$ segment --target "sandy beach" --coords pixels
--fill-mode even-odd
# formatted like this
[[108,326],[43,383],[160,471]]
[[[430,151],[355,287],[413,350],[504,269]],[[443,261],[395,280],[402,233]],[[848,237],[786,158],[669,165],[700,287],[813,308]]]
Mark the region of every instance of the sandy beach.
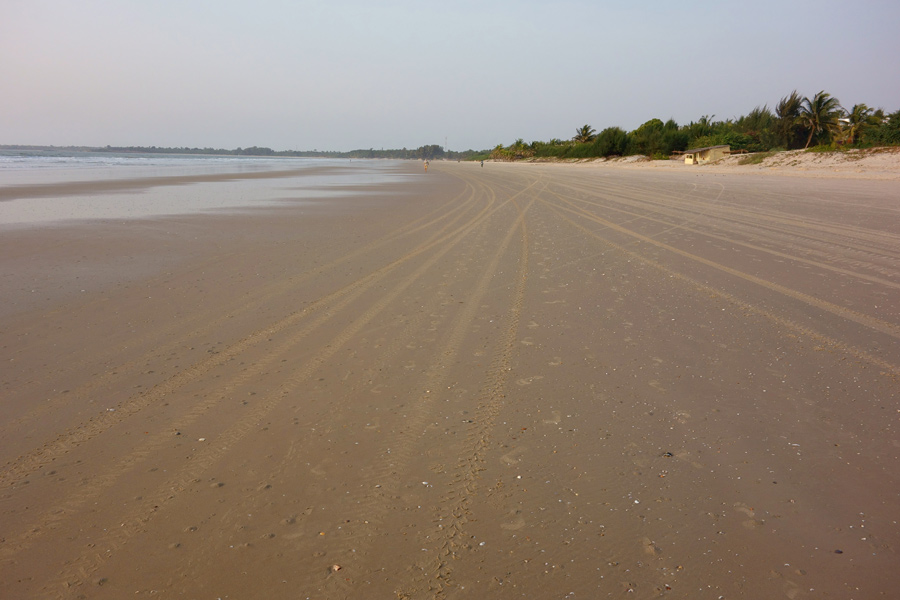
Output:
[[[685,165],[680,156],[667,160],[651,160],[645,156],[612,157],[607,159],[584,159],[566,163],[583,167],[675,171],[675,172],[753,174],[777,175],[785,177],[894,180],[900,180],[900,147],[883,147],[866,149],[853,149],[842,152],[809,152],[805,150],[782,151],[767,153],[736,153],[719,160],[701,165]],[[521,164],[540,163],[542,159],[531,159]]]
[[[168,598],[209,599],[718,598],[867,599],[897,596],[900,541],[900,174],[895,154],[845,166],[666,166],[461,163],[393,163],[399,181],[318,198],[281,191],[278,205],[238,211],[18,228],[0,231],[0,598]],[[0,187],[0,199],[159,191],[158,181],[148,178]],[[286,175],[274,172],[240,178],[246,185],[269,186]]]

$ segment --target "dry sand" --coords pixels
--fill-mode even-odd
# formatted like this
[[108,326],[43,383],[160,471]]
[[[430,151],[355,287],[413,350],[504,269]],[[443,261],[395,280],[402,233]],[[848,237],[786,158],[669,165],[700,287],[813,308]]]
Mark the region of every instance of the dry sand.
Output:
[[900,369],[900,190],[893,180],[782,177],[699,168],[683,170],[435,163],[426,175],[417,164],[401,165],[417,178],[375,196],[353,196],[253,212],[8,231],[1,234],[0,444],[0,597],[5,598],[708,598],[888,598],[897,596],[900,502],[898,374]]
[[660,160],[651,161],[646,156],[632,156],[620,158],[580,160],[570,164],[587,166],[625,168],[645,170],[649,168],[683,172],[706,173],[712,172],[723,173],[760,174],[802,177],[856,179],[900,180],[900,146],[868,149],[855,149],[842,152],[811,152],[799,150],[754,154],[735,154],[714,162],[701,165],[685,165],[682,159]]

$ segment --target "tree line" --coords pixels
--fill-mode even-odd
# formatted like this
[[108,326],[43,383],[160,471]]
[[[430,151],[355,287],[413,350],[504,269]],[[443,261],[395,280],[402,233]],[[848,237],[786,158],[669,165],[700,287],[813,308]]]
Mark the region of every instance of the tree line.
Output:
[[472,160],[477,157],[486,158],[489,150],[480,150],[450,151],[437,144],[420,146],[414,149],[361,149],[346,151],[291,150],[277,151],[270,148],[254,146],[247,148],[226,149],[186,147],[122,146],[91,147],[85,146],[45,146],[23,145],[0,145],[0,149],[18,151],[66,151],[125,154],[167,154],[223,156],[331,158],[404,159],[432,160],[436,159],[459,160]]
[[716,115],[706,115],[686,125],[678,125],[672,118],[665,122],[657,118],[649,120],[633,131],[628,132],[619,127],[609,127],[597,133],[589,124],[579,127],[571,140],[552,139],[548,142],[534,141],[529,144],[520,139],[508,146],[498,145],[490,153],[491,158],[499,160],[515,160],[529,158],[551,158],[568,159],[636,155],[644,155],[654,158],[668,158],[671,154],[689,149],[728,144],[732,150],[756,152],[805,148],[830,149],[900,145],[900,110],[887,115],[882,108],[874,109],[864,104],[857,104],[846,110],[834,96],[823,90],[811,97],[803,97],[795,90],[776,103],[774,111],[766,105],[756,107],[746,115],[734,119],[714,120]]

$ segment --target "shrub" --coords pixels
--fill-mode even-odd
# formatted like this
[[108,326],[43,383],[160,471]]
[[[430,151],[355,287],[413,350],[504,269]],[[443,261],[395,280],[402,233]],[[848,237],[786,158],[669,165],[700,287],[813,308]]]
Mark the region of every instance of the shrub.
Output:
[[577,143],[567,146],[559,156],[566,159],[583,159],[596,157],[597,155],[592,152],[593,147],[593,143]]
[[593,149],[594,155],[599,157],[620,156],[625,154],[628,146],[628,135],[625,131],[618,127],[609,127],[599,133],[593,144]]
[[767,158],[774,155],[777,152],[771,151],[769,152],[759,152],[742,157],[738,162],[738,164],[743,165],[751,165],[760,164]]

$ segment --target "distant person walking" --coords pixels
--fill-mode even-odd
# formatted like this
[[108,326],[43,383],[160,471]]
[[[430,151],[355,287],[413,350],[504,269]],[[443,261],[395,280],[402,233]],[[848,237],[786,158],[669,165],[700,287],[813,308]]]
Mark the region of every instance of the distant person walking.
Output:
[[484,164],[484,160],[481,160],[481,166],[483,169]]
[[427,173],[428,167],[428,162],[426,159],[424,162],[424,168]]

